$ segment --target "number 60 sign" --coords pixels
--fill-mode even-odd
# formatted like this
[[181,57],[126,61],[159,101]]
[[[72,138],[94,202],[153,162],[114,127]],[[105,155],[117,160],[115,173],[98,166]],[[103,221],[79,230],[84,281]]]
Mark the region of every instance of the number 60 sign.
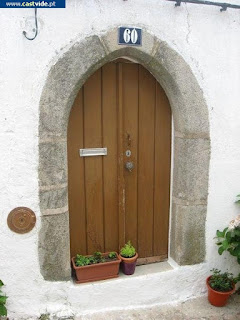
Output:
[[118,42],[118,44],[128,45],[135,46],[141,46],[142,44],[142,29],[138,28],[128,27],[119,27]]

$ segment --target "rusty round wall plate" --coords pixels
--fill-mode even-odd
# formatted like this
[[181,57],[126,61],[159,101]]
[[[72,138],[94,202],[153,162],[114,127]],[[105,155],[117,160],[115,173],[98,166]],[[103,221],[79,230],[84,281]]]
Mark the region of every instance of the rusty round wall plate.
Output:
[[8,227],[13,231],[17,233],[23,234],[28,232],[32,230],[36,223],[36,217],[34,212],[30,209],[26,207],[17,207],[10,212],[7,219]]

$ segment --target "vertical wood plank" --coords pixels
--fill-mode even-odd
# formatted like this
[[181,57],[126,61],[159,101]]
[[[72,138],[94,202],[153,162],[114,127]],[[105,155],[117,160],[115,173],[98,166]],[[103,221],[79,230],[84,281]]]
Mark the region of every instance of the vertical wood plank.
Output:
[[103,146],[107,147],[108,151],[108,155],[103,157],[104,195],[104,225],[105,251],[114,251],[118,250],[119,241],[118,240],[119,235],[118,232],[118,186],[117,188],[118,180],[118,149],[117,145],[118,139],[117,108],[117,76],[116,69],[117,67],[115,63],[109,63],[102,68],[102,93],[103,137]]
[[[86,204],[87,220],[87,241],[88,253],[91,254],[95,251],[104,251],[104,238],[103,215],[103,191],[102,168],[102,156],[96,157],[84,157],[85,167]],[[89,78],[84,87],[84,148],[102,147],[102,121],[101,98],[101,68]]]
[[80,158],[78,149],[83,148],[83,89],[81,89],[78,94],[73,105],[69,118],[68,133],[68,181],[69,203],[70,237],[71,256],[75,256],[77,253],[86,254],[87,250],[86,245],[86,227],[85,204],[84,167],[83,158]]
[[138,250],[141,257],[153,256],[153,202],[154,180],[154,134],[155,100],[155,80],[147,70],[140,66],[139,67],[139,144],[138,171]]
[[[123,113],[124,129],[123,131],[124,163],[131,160],[134,164],[134,169],[130,172],[124,168],[125,188],[126,192],[125,207],[125,216],[126,214],[125,227],[126,231],[125,238],[125,242],[130,240],[137,249],[137,182],[138,160],[138,65],[131,63],[122,63],[123,75]],[[126,153],[127,149],[131,151],[131,156],[127,158]]]
[[123,89],[122,87],[123,83],[122,74],[122,65],[120,62],[117,69],[118,73],[118,91],[117,95],[118,103],[118,197],[119,219],[119,249],[124,245],[125,241],[125,183],[124,179],[123,146],[123,103],[122,99],[123,93],[122,94]]
[[171,153],[171,109],[166,94],[159,84],[156,81],[156,108],[155,131],[155,184],[154,207],[154,255],[162,255],[168,253],[168,241],[169,219],[170,188],[170,175]]

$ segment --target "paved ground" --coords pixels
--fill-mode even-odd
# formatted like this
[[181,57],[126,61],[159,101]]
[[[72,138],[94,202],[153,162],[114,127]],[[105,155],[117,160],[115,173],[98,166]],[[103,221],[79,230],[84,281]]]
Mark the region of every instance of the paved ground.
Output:
[[196,299],[187,301],[177,305],[169,305],[158,307],[154,307],[147,309],[130,310],[124,311],[119,311],[100,313],[92,315],[87,315],[75,318],[78,320],[144,320],[203,320],[240,320],[240,296],[235,295],[230,298],[227,306],[219,308],[210,305],[207,300],[207,297],[203,297]]

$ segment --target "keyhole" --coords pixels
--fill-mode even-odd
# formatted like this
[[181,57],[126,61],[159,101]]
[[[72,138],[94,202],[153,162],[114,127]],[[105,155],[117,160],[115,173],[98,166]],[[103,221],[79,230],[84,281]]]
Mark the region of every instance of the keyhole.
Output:
[[129,148],[131,145],[131,139],[130,134],[127,134],[127,144]]
[[126,156],[129,157],[131,156],[131,151],[129,150],[126,151]]

